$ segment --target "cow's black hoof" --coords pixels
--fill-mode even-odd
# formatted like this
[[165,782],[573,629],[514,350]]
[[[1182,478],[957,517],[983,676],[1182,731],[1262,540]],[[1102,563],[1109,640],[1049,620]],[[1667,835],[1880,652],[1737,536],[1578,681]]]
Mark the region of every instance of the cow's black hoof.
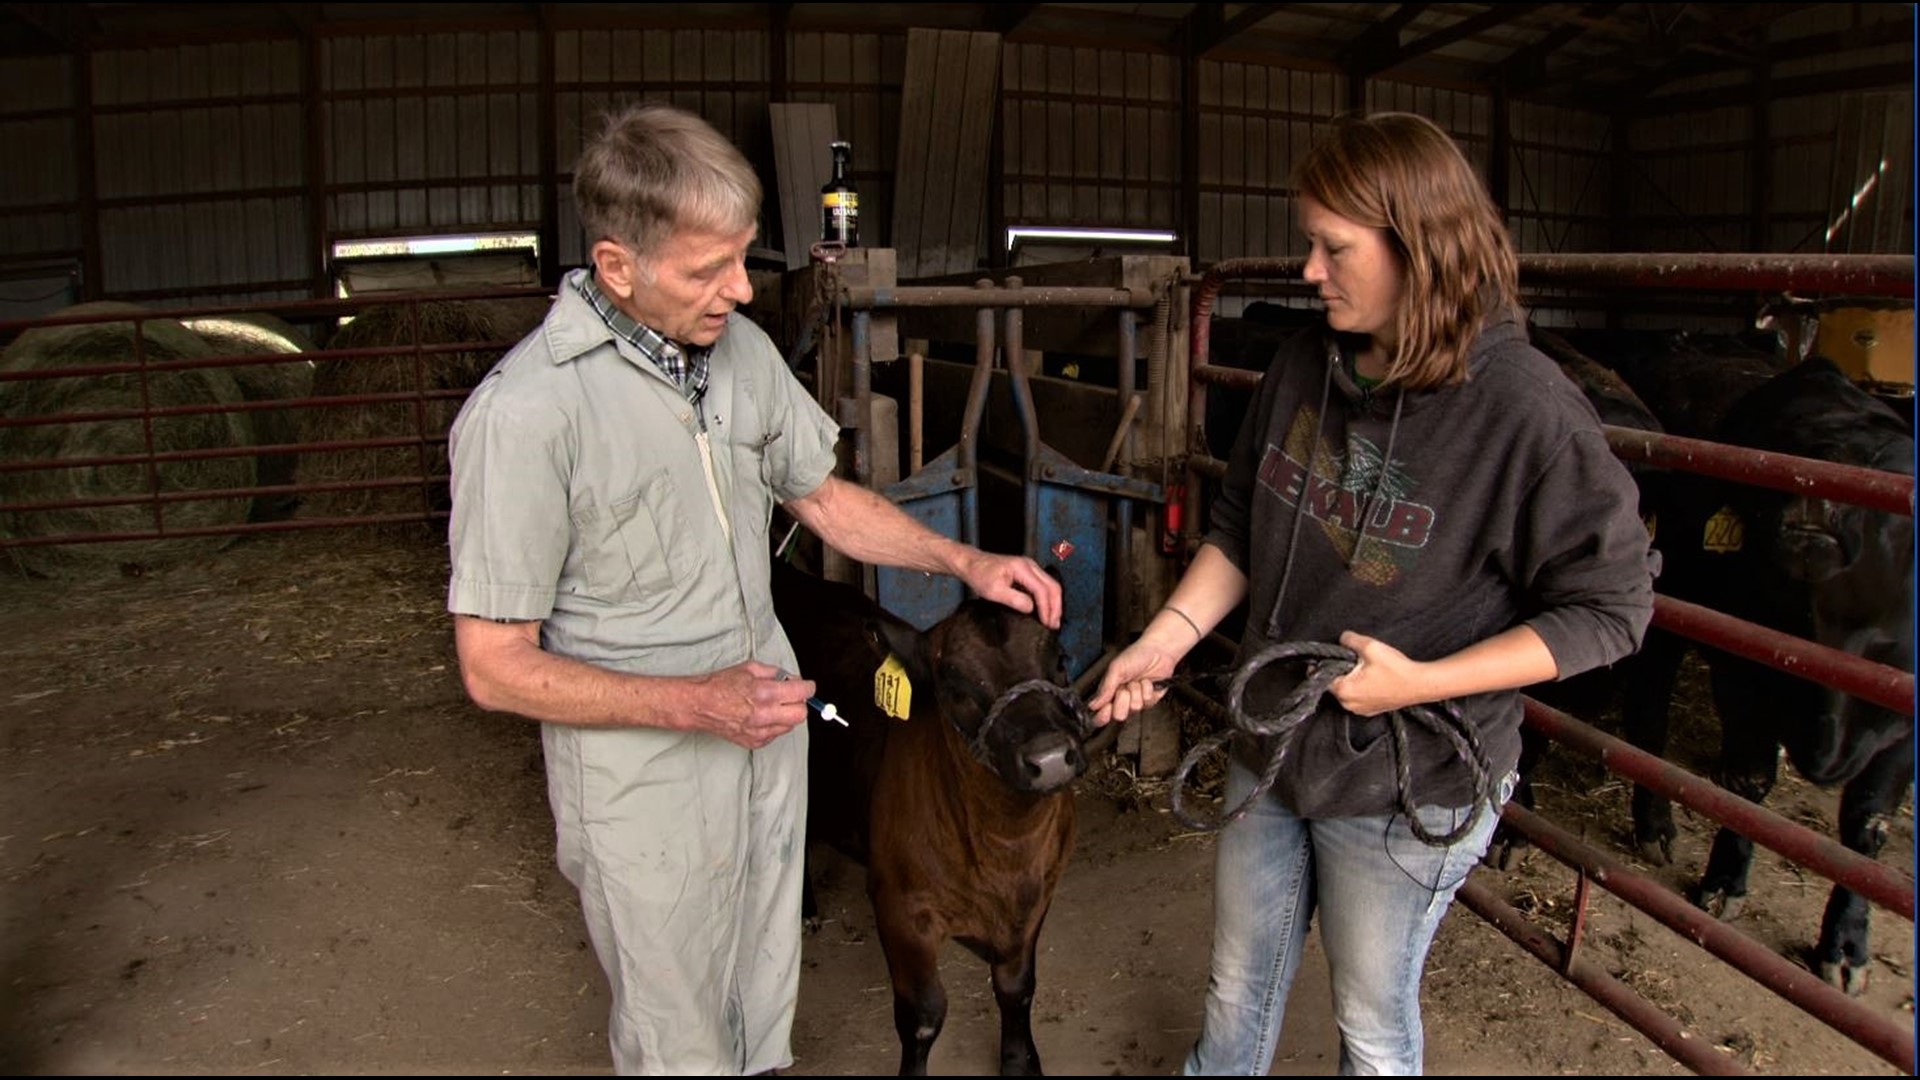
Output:
[[803,918],[802,924],[804,934],[809,936],[817,934],[823,925],[822,919],[817,916],[808,916]]
[[1659,866],[1670,865],[1672,861],[1672,848],[1678,834],[1669,810],[1664,806],[1654,810],[1647,810],[1637,805],[1634,809],[1634,841],[1641,858],[1649,864]]
[[1037,1047],[1030,1039],[1023,1040],[1016,1038],[1010,1041],[1003,1041],[1000,1050],[999,1074],[1003,1076],[1037,1076],[1044,1075]]
[[1842,960],[1824,961],[1817,965],[1818,974],[1827,983],[1853,997],[1860,997],[1867,991],[1869,980],[1869,966],[1864,964],[1854,965]]
[[1732,922],[1743,913],[1747,898],[1743,895],[1734,895],[1723,889],[1708,889],[1703,887],[1695,899],[1696,905],[1723,922]]
[[1524,849],[1529,846],[1521,841],[1496,838],[1481,859],[1482,864],[1502,872],[1514,869],[1522,861]]

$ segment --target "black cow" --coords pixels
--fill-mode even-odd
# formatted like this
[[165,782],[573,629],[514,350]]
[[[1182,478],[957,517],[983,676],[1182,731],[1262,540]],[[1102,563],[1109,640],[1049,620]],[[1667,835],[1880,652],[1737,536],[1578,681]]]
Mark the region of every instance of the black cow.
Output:
[[[971,600],[924,634],[883,611],[860,592],[779,566],[773,578],[776,611],[792,639],[804,676],[817,681],[818,697],[842,710],[848,727],[816,722],[811,727],[809,832],[868,865],[868,888],[894,991],[894,1019],[902,1047],[900,1075],[926,1075],[929,1052],[944,1023],[947,1001],[938,970],[938,949],[950,937],[988,962],[1001,1017],[1000,1073],[1037,1076],[1042,1068],[1031,1030],[1037,939],[1073,842],[1074,808],[1068,785],[1084,772],[1087,717],[1068,694],[1068,665],[1057,636],[1032,617],[988,601]],[[891,719],[874,704],[876,674],[891,654],[899,660],[912,687],[908,720]]]
[[[1665,566],[1660,591],[1909,672],[1913,667],[1914,537],[1911,517],[1691,475],[1675,478],[1675,493],[1659,524]],[[1842,786],[1839,835],[1847,847],[1872,857],[1885,842],[1884,816],[1898,808],[1912,779],[1913,718],[1717,650],[1703,649],[1722,726],[1722,785],[1758,803],[1776,781],[1779,747],[1810,782]],[[1672,369],[1635,387],[1670,427],[1696,429],[1711,441],[1912,475],[1913,444],[1910,423],[1848,380],[1830,361],[1816,357],[1758,383],[1742,365],[1696,365],[1684,380]],[[1831,895],[1813,958],[1823,978],[1853,993],[1863,992],[1869,958],[1866,900],[1838,886]],[[1724,828],[1715,839],[1696,899],[1725,919],[1737,914],[1747,893],[1752,843]],[[1630,739],[1657,754],[1665,748],[1666,692],[1627,714]],[[1675,832],[1665,799],[1636,796],[1636,831],[1643,841],[1669,842]]]
[[[1247,303],[1241,318],[1220,317],[1213,319],[1209,330],[1210,364],[1263,373],[1271,366],[1280,346],[1321,321],[1324,313],[1312,308],[1294,307],[1264,301]],[[1228,456],[1255,392],[1213,384],[1207,388],[1205,434],[1212,456],[1224,459]]]
[[[1608,667],[1592,670],[1562,681],[1544,683],[1525,688],[1524,693],[1553,708],[1590,720],[1598,718],[1616,699],[1624,699],[1623,711],[1627,716],[1663,714],[1687,646],[1685,639],[1650,629],[1640,650]],[[1659,420],[1617,373],[1575,348],[1558,332],[1529,324],[1529,342],[1553,361],[1594,407],[1604,425],[1658,433],[1664,430]],[[1670,495],[1671,474],[1665,469],[1640,463],[1627,464],[1639,490],[1639,513],[1656,536],[1661,509]],[[1523,727],[1519,775],[1512,799],[1529,810],[1535,806],[1530,779],[1547,751],[1548,740],[1530,727]],[[1497,868],[1507,869],[1525,843],[1524,836],[1499,824],[1484,860]],[[1653,794],[1636,788],[1636,805]]]

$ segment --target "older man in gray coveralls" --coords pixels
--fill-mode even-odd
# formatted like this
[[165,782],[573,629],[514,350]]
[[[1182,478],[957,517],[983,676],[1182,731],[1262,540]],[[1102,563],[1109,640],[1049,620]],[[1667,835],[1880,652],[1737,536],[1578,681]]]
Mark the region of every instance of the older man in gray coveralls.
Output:
[[696,116],[651,103],[626,109],[582,153],[574,186],[593,265],[567,275],[549,315],[476,388],[452,427],[451,610],[464,683],[476,703],[541,721],[560,868],[579,890],[588,929],[612,990],[611,1051],[620,1074],[754,1074],[788,1066],[799,971],[809,680],[782,678],[798,666],[769,599],[769,524],[774,503],[854,560],[956,575],[975,592],[1059,625],[1060,587],[1029,559],[989,554],[931,533],[879,496],[832,476],[838,427],[795,380],[766,335],[734,309],[752,298],[743,260],[755,233],[762,188],[740,152]]

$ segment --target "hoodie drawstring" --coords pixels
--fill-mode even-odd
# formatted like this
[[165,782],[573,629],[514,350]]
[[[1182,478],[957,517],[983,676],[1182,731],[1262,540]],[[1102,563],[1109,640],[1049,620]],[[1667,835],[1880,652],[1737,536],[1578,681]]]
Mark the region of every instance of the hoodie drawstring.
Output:
[[1366,532],[1390,473],[1405,397],[1404,391],[1397,391],[1393,415],[1384,452],[1373,488],[1360,516],[1354,546],[1346,563],[1349,569],[1358,561],[1361,548],[1367,538]]
[[1330,352],[1319,410],[1316,417],[1316,428],[1310,444],[1309,459],[1299,495],[1295,500],[1282,576],[1266,623],[1265,636],[1269,641],[1278,638],[1278,621],[1298,549],[1300,529],[1304,515],[1304,506],[1310,496],[1311,485],[1316,474],[1321,438],[1325,428],[1327,409],[1330,402],[1334,366],[1337,362],[1337,352]]

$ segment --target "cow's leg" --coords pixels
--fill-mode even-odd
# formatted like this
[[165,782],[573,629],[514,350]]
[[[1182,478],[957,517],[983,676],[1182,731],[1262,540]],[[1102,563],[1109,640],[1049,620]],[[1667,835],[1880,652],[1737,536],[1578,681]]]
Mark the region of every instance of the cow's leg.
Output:
[[[1655,756],[1664,757],[1668,740],[1670,705],[1679,670],[1687,648],[1687,640],[1662,630],[1649,630],[1640,653],[1624,662],[1622,708],[1626,739],[1635,746]],[[1668,799],[1636,783],[1632,799],[1635,845],[1642,858],[1652,865],[1667,865],[1672,859],[1672,845],[1677,833]]]
[[[1521,750],[1517,768],[1518,778],[1510,801],[1531,811],[1535,806],[1530,779],[1549,748],[1550,740],[1530,727],[1524,725],[1521,730]],[[1485,864],[1503,871],[1511,869],[1518,860],[1519,852],[1529,845],[1526,837],[1502,821],[1497,825],[1486,855],[1481,859]]]
[[809,844],[808,849],[803,858],[802,881],[802,919],[803,933],[810,935],[818,932],[821,925],[817,896],[813,881],[813,870]]
[[931,1047],[943,1028],[948,1003],[938,971],[938,939],[917,929],[904,903],[876,894],[873,898],[877,929],[887,961],[894,994],[894,1021],[902,1049],[899,1076],[926,1076]]
[[[1887,815],[1897,810],[1911,784],[1914,741],[1913,733],[1878,755],[1843,790],[1840,806],[1839,836],[1848,849],[1876,858],[1887,839]],[[1816,969],[1826,981],[1857,997],[1866,991],[1871,956],[1868,950],[1869,904],[1863,897],[1838,885],[1834,887],[1824,914],[1821,935],[1814,952]]]
[[1043,1073],[1031,1026],[1031,1012],[1036,982],[1035,959],[1039,925],[1037,921],[1029,938],[1016,949],[996,959],[991,966],[993,988],[1001,1019],[1000,1074],[1004,1076],[1037,1076]]
[[[1722,768],[1719,783],[1731,792],[1757,804],[1763,803],[1777,780],[1780,749],[1764,700],[1770,685],[1777,685],[1779,677],[1770,677],[1766,669],[1746,661],[1720,656],[1713,665],[1714,698],[1722,729]],[[1752,859],[1753,842],[1725,826],[1716,835],[1696,898],[1696,903],[1724,921],[1736,918],[1744,908]]]

